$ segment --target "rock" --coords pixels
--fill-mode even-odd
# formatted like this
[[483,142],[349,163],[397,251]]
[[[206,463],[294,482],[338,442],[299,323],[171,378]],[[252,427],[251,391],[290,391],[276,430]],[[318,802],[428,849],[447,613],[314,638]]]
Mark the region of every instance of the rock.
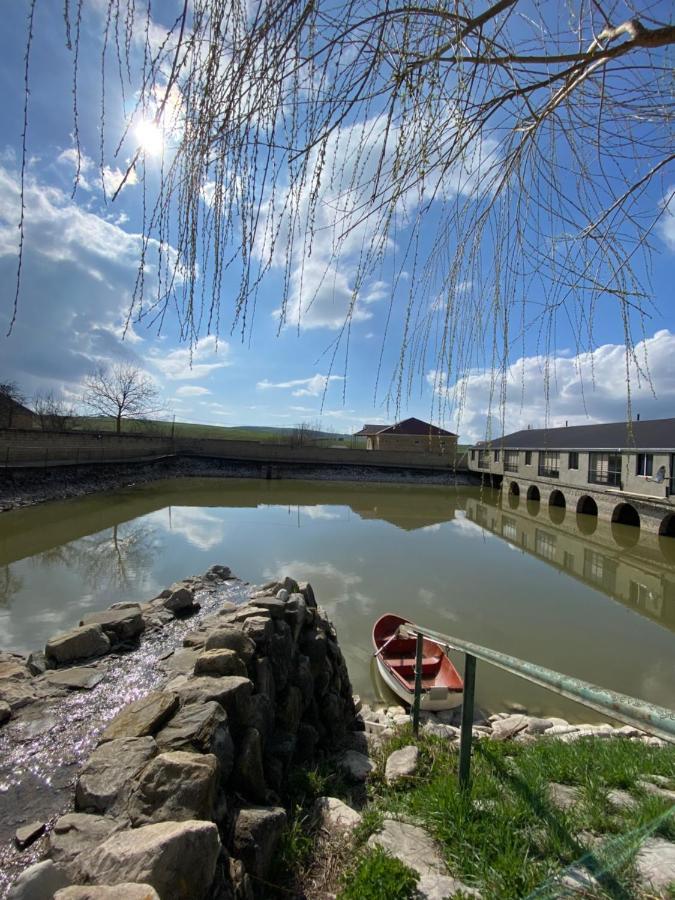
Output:
[[0,680],[0,703],[4,703],[12,710],[18,709],[28,705],[36,701],[38,697],[32,680],[21,680],[9,678]]
[[86,855],[89,877],[95,884],[108,885],[128,882],[150,884],[162,898],[174,900],[195,900],[206,896],[212,883],[221,846],[217,827],[213,822],[193,821],[170,822],[148,825],[132,830],[124,830],[113,835],[100,846]]
[[74,660],[99,657],[108,653],[110,649],[110,640],[99,625],[85,625],[60,634],[50,639],[47,643],[45,649],[45,656],[48,661],[52,661],[58,664],[68,663]]
[[536,735],[542,734],[553,727],[553,723],[550,719],[531,717],[525,730],[527,734]]
[[104,673],[92,667],[73,667],[71,668],[47,671],[42,678],[48,683],[55,686],[62,687],[72,690],[92,690],[104,677]]
[[58,819],[49,835],[49,856],[72,877],[73,882],[79,881],[84,873],[78,872],[76,860],[77,856],[99,845],[121,827],[112,817],[82,813],[69,813]]
[[402,778],[410,776],[414,774],[417,768],[419,753],[419,749],[415,746],[410,745],[391,753],[387,759],[385,770],[385,775],[386,781],[390,784]]
[[448,739],[453,740],[459,737],[460,729],[453,726],[429,721],[422,726],[422,731],[426,734]]
[[385,819],[381,829],[370,837],[367,843],[372,847],[380,847],[423,876],[432,875],[442,875],[446,873],[444,861],[435,843],[428,833],[420,827],[389,819]]
[[164,608],[175,615],[184,614],[193,610],[194,604],[194,592],[186,587],[181,587],[176,590],[173,590],[167,597],[163,598],[163,604]]
[[159,754],[151,760],[137,776],[128,803],[128,814],[134,827],[162,821],[181,821],[193,819],[214,819],[219,768],[215,755],[176,751]]
[[675,844],[658,837],[652,837],[644,840],[635,860],[635,865],[641,879],[653,890],[667,892],[670,885],[675,882]]
[[568,869],[560,880],[560,884],[571,893],[577,893],[587,897],[589,893],[593,896],[593,892],[597,891],[602,887],[597,879],[587,870],[579,866],[575,866]]
[[303,704],[302,694],[299,688],[294,686],[289,686],[283,696],[277,698],[276,711],[276,717],[277,725],[279,729],[293,734],[296,733],[302,716]]
[[72,886],[59,891],[54,895],[54,900],[162,900],[152,886],[145,884],[131,883],[127,882],[118,885],[110,886]]
[[631,794],[623,790],[613,789],[608,791],[607,795],[607,799],[611,806],[620,811],[630,811],[636,808],[638,804],[634,797],[631,796]]
[[434,874],[422,876],[417,885],[417,896],[422,900],[447,900],[456,896],[482,898],[479,891],[450,876]]
[[286,576],[280,586],[287,590],[289,594],[298,593],[300,592],[298,583],[293,579],[287,576]]
[[126,805],[131,788],[132,780],[157,752],[157,745],[152,737],[122,738],[107,742],[96,748],[82,768],[76,787],[76,807],[78,811],[99,813],[120,812]]
[[527,708],[523,704],[516,702],[507,702],[506,707],[511,714],[519,714],[523,715],[527,713]]
[[106,728],[101,737],[101,741],[109,741],[121,738],[141,737],[151,735],[160,729],[164,723],[168,720],[178,707],[179,701],[177,694],[166,691],[154,691],[139,700],[133,702],[122,709]]
[[528,727],[530,720],[526,715],[518,714],[503,718],[492,723],[492,736],[494,740],[501,741],[508,740],[520,732]]
[[359,813],[337,798],[329,797],[321,797],[316,800],[313,811],[315,820],[320,828],[332,835],[336,833],[350,832],[361,823],[362,817]]
[[120,609],[110,609],[89,614],[81,620],[80,625],[84,626],[92,624],[100,625],[112,644],[135,640],[144,631],[144,625],[139,603]]
[[234,759],[234,747],[227,723],[227,715],[223,708],[216,701],[208,701],[204,703],[189,704],[180,708],[167,725],[158,732],[155,737],[157,745],[161,751],[174,751],[179,750],[214,754],[219,761],[223,782],[228,779],[232,770]]
[[267,803],[269,792],[264,775],[261,740],[259,732],[254,728],[248,728],[244,733],[235,758],[233,778],[239,792],[249,799],[256,802]]
[[338,767],[343,774],[351,780],[355,782],[364,782],[375,769],[374,763],[366,756],[358,751],[349,750],[340,757],[338,763]]
[[0,726],[5,724],[11,718],[12,710],[10,704],[3,700],[0,700]]
[[29,654],[26,663],[26,667],[32,675],[39,675],[44,673],[47,668],[47,663],[44,651],[34,651]]
[[314,592],[310,583],[306,582],[300,582],[298,585],[298,592],[302,594],[308,607],[316,609],[317,605]]
[[220,677],[201,676],[191,678],[176,689],[182,706],[193,703],[203,703],[209,701],[218,702],[227,712],[230,719],[239,722],[245,721],[246,706],[252,691],[252,684],[249,679],[238,676],[226,676]]
[[352,699],[354,706],[355,713],[361,712],[363,705],[360,697],[358,694],[354,694]]
[[552,804],[559,809],[565,811],[571,810],[576,806],[580,799],[580,791],[578,787],[557,783],[549,783],[548,788],[549,799]]
[[286,604],[284,600],[276,597],[260,597],[255,600],[255,605],[258,609],[265,610],[274,618],[280,618],[284,616],[286,608]]
[[232,854],[244,862],[247,872],[257,878],[266,878],[278,843],[287,821],[286,813],[282,808],[249,806],[241,809],[236,813],[234,820],[234,832]]
[[258,646],[265,647],[270,639],[274,634],[274,626],[271,618],[259,615],[255,615],[246,619],[242,627],[245,634]]
[[178,649],[165,659],[161,661],[160,667],[170,679],[180,674],[188,675],[192,673],[197,660],[202,652],[201,648],[194,647]]
[[617,728],[614,731],[615,736],[619,736],[629,738],[642,736],[643,732],[636,728],[632,726],[628,725],[624,725]]
[[204,646],[206,650],[219,649],[230,649],[237,653],[247,665],[252,660],[255,655],[256,650],[255,643],[241,631],[238,627],[230,625],[223,625],[216,630],[211,632],[207,637]]
[[284,588],[280,588],[276,594],[276,599],[284,603],[289,599],[289,592]]
[[18,828],[15,833],[15,841],[18,848],[22,850],[28,847],[44,834],[46,825],[42,822],[35,822]]
[[555,724],[545,732],[545,737],[560,737],[575,733],[578,731],[576,726],[568,724]]
[[218,564],[214,564],[216,565],[211,566],[206,574],[216,575],[220,580],[225,580],[230,579],[232,575],[230,567]]
[[217,676],[230,675],[247,676],[246,665],[234,650],[228,649],[214,649],[205,651],[198,656],[194,666],[194,675],[212,675]]
[[[660,785],[654,784],[652,780],[644,779],[639,779],[637,784],[644,792],[652,796],[657,797],[670,803],[675,805],[675,791],[667,789]],[[665,783],[669,783],[667,779],[663,779]]]
[[59,889],[67,887],[70,883],[68,877],[56,866],[52,860],[46,860],[35,864],[25,869],[14,882],[7,895],[7,900],[49,900]]

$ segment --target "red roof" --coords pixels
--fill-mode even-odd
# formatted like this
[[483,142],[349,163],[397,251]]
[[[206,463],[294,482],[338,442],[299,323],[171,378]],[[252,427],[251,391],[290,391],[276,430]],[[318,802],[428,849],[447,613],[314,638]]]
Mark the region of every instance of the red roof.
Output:
[[435,436],[457,436],[453,433],[429,423],[412,417],[393,424],[394,425],[370,425],[366,424],[356,435],[361,436],[369,436],[385,434],[410,435]]

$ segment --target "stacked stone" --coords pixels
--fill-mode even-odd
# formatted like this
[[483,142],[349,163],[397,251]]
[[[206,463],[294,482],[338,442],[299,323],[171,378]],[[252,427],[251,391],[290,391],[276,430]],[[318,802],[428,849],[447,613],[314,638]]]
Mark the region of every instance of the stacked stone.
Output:
[[[67,885],[144,885],[164,899],[251,897],[256,879],[264,879],[287,818],[278,798],[291,765],[330,752],[354,726],[355,712],[347,669],[332,625],[316,603],[311,586],[289,579],[270,583],[254,593],[246,605],[225,604],[184,639],[184,648],[173,656],[174,678],[162,689],[126,706],[109,724],[80,773],[76,786],[75,811],[58,819],[49,837],[49,875]],[[81,896],[70,887],[58,900]],[[87,897],[109,896],[87,886]]]

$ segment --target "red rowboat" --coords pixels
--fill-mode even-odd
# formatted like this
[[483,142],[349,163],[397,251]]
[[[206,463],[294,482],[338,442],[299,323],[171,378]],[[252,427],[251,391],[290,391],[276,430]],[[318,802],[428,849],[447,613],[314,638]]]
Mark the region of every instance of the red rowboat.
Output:
[[[384,681],[405,703],[412,705],[414,700],[416,637],[404,627],[411,624],[400,616],[388,613],[377,620],[373,628],[372,638],[378,669]],[[423,647],[421,708],[428,710],[450,709],[461,705],[463,696],[463,680],[439,644],[424,637]]]

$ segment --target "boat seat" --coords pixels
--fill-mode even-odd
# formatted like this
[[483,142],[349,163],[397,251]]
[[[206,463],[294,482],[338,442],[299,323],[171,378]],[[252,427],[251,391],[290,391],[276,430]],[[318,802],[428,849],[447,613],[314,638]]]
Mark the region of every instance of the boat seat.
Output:
[[[414,673],[415,667],[415,657],[394,657],[386,656],[386,662],[401,674]],[[430,657],[424,657],[422,661],[422,675],[429,674],[437,669],[441,661],[441,657],[434,656]]]

